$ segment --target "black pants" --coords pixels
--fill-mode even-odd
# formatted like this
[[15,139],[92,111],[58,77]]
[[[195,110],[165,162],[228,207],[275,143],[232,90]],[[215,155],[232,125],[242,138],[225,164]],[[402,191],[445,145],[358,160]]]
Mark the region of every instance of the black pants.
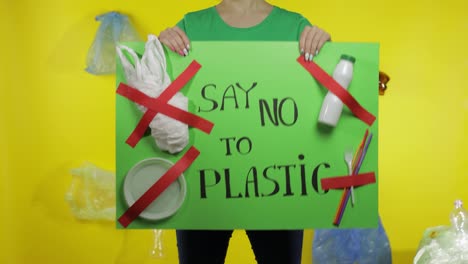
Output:
[[[223,264],[225,259],[230,239],[233,231],[231,230],[214,231],[202,230],[177,230],[177,240],[180,264]],[[303,234],[303,230],[256,231],[246,230],[248,236],[258,264],[301,264]]]

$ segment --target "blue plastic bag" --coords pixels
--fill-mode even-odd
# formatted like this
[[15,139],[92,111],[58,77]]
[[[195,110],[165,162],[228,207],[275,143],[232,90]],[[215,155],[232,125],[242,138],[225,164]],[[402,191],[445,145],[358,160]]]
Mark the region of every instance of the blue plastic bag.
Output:
[[315,230],[313,245],[313,255],[312,253],[313,264],[392,264],[390,244],[387,236],[379,219],[379,227],[374,229],[321,229]]
[[99,75],[115,73],[116,59],[116,44],[119,42],[126,42],[141,41],[141,39],[127,16],[116,12],[110,12],[97,16],[96,20],[101,22],[93,42],[87,54],[86,71],[92,74]]

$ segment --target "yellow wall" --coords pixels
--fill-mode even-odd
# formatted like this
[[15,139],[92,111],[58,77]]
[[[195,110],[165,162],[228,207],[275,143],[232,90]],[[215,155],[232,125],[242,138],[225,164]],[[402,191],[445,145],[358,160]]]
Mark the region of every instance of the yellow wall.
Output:
[[[215,4],[215,0],[184,0],[170,1],[152,0],[115,1],[2,0],[0,8],[2,42],[0,60],[0,125],[1,199],[2,203],[0,263],[113,263],[116,258],[143,264],[151,244],[151,233],[147,231],[118,231],[108,224],[79,222],[71,216],[63,197],[70,182],[69,168],[88,160],[111,170],[114,166],[114,127],[114,77],[96,77],[83,72],[86,54],[99,24],[92,20],[96,14],[116,9],[130,15],[141,34],[156,33],[176,23],[186,12]],[[315,1],[293,0],[271,2],[302,13],[313,22],[331,32],[334,41],[381,42],[381,69],[391,76],[388,93],[380,99],[380,164],[380,212],[391,241],[395,263],[410,263],[424,228],[447,223],[453,200],[460,197],[468,203],[467,119],[468,104],[467,1],[463,0],[403,0],[383,1],[361,0],[352,1],[338,0]],[[253,257],[244,233],[236,232],[228,253],[228,263],[252,263]],[[166,259],[153,263],[176,263],[175,233],[167,231],[164,236]],[[311,232],[307,231],[304,247],[304,263],[310,263]],[[120,250],[125,243],[126,250]]]

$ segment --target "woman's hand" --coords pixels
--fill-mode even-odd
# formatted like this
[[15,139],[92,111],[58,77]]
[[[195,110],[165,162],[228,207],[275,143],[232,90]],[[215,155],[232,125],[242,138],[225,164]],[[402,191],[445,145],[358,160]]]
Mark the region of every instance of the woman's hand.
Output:
[[300,45],[301,54],[304,54],[305,60],[308,61],[312,61],[313,57],[318,54],[319,51],[324,44],[326,42],[331,40],[330,34],[321,29],[316,26],[306,26],[303,31],[301,35],[299,43]]
[[181,29],[176,26],[175,26],[171,28],[168,28],[160,33],[159,36],[159,40],[173,51],[178,53],[182,56],[187,56],[188,54],[189,48],[190,50],[189,40],[186,34]]

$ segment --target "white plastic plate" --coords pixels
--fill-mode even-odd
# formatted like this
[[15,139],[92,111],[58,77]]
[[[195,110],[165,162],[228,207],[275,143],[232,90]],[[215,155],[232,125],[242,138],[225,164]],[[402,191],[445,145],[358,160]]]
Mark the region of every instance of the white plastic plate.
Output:
[[[175,164],[167,160],[159,158],[150,158],[141,161],[134,166],[127,174],[124,181],[124,196],[128,206],[133,205],[137,199],[143,195],[154,183],[162,177],[167,170]],[[148,206],[140,215],[140,217],[150,220],[158,220],[170,217],[171,216],[176,213],[183,203],[186,195],[186,184],[183,173],[176,180]]]

